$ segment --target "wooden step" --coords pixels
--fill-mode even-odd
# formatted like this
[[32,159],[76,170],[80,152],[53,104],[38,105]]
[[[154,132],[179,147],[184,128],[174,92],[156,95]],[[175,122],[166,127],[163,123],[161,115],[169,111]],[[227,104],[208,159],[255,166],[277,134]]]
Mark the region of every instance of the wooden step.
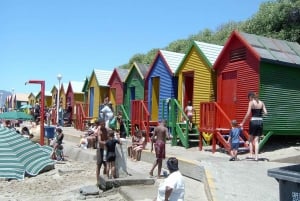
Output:
[[199,142],[199,139],[190,139],[187,141],[192,142]]

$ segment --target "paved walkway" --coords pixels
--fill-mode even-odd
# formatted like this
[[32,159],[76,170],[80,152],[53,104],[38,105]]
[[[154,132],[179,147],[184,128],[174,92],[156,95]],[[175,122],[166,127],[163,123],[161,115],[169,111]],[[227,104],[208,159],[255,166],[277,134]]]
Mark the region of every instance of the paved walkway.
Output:
[[[279,201],[279,185],[275,178],[268,176],[268,170],[273,168],[287,166],[296,163],[296,161],[289,161],[290,163],[275,162],[278,161],[284,161],[285,158],[296,156],[296,160],[299,160],[300,150],[297,146],[293,146],[278,150],[266,151],[260,154],[260,160],[258,162],[246,159],[247,154],[239,156],[239,161],[229,162],[229,155],[219,152],[211,153],[210,147],[206,147],[206,150],[200,151],[196,148],[185,149],[183,147],[167,145],[166,151],[167,157],[174,156],[179,159],[179,166],[180,170],[186,178],[186,201],[194,200],[233,201],[251,201],[255,200],[272,201]],[[129,200],[151,200],[156,193],[157,188],[159,181],[147,191],[144,187],[136,187],[133,189],[130,187],[122,187],[123,191],[127,194]],[[150,152],[148,145],[146,150],[143,151],[141,161],[137,162],[128,161],[128,169],[132,168],[136,171],[141,171],[146,178],[154,160],[154,154]],[[71,145],[79,142],[79,136],[83,133],[72,128],[63,128],[66,143]],[[72,150],[79,160],[82,154],[83,160],[94,160],[94,156],[95,150],[80,150]],[[87,153],[91,153],[88,156],[91,159],[87,159]]]

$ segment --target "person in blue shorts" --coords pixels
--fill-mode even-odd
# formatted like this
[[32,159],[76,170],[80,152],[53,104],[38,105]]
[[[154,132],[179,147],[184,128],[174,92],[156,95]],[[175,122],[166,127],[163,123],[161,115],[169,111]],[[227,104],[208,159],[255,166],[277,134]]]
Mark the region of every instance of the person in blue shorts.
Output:
[[230,161],[234,161],[238,159],[237,156],[239,145],[240,137],[242,134],[242,130],[240,126],[239,128],[236,120],[232,120],[231,123],[232,127],[229,133],[228,143],[230,143],[231,147],[230,155],[231,155]]

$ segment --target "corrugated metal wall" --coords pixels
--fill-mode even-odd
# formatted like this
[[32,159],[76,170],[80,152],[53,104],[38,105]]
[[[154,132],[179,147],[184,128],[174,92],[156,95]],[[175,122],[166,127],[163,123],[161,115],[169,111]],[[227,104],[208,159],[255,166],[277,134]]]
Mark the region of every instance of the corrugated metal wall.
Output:
[[261,69],[260,98],[265,104],[268,111],[268,116],[264,120],[264,131],[266,132],[270,130],[274,131],[277,134],[300,134],[300,72],[300,68],[289,67],[285,66],[281,66],[274,64],[267,63],[263,63]]
[[60,102],[62,102],[62,108],[65,109],[66,103],[66,96],[65,92],[63,88],[61,88],[60,90],[59,99],[60,97]]
[[84,100],[84,94],[82,93],[83,94],[75,93],[74,95],[74,99],[73,102],[74,100],[73,104],[75,104],[75,102],[80,101],[78,102],[83,102]]
[[135,100],[144,100],[144,81],[140,76],[136,68],[137,67],[133,67],[129,73],[128,77],[126,80],[126,89],[127,93],[125,95],[124,102],[125,100],[124,105],[127,113],[130,117],[131,103],[131,87],[134,87],[135,89]]
[[111,91],[110,97],[113,97],[111,96],[115,95],[115,104],[118,105],[123,104],[123,85],[122,81],[118,78],[116,74],[114,74],[114,78],[112,84],[111,83],[111,88],[115,88],[115,94],[111,94],[113,93]]
[[[242,121],[247,111],[248,105],[248,92],[253,91],[259,93],[259,61],[252,55],[248,49],[246,49],[246,59],[244,60],[236,61],[231,63],[229,60],[231,51],[245,46],[238,41],[232,41],[232,43],[223,55],[220,65],[216,67],[217,75],[217,102],[223,109],[230,119],[235,119],[239,122]],[[221,100],[226,98],[226,94],[231,93],[231,89],[235,87],[225,89],[222,86],[222,75],[228,72],[232,72],[237,71],[236,90],[235,99],[232,103],[228,105],[228,100]],[[225,119],[221,119],[221,123],[220,127],[226,127],[227,123]],[[245,125],[246,130],[248,127],[248,122]]]
[[[35,101],[35,97],[34,96],[30,96],[28,100],[30,105],[34,105]],[[55,92],[55,97],[56,95],[56,90]],[[53,103],[53,105],[54,105],[54,104]]]
[[179,73],[178,80],[178,99],[182,104],[183,102],[183,73],[185,72],[189,72],[194,71],[194,84],[193,101],[192,99],[193,106],[196,112],[196,120],[195,124],[199,122],[200,112],[200,102],[207,102],[213,100],[214,96],[212,93],[214,93],[214,84],[213,82],[214,78],[211,67],[208,66],[203,58],[196,49],[194,46],[187,56],[181,69]]
[[92,104],[93,106],[93,118],[99,117],[98,116],[99,112],[98,109],[99,109],[98,107],[100,103],[100,100],[99,87],[96,80],[94,73],[93,74],[91,78],[90,83],[88,87],[89,88],[93,87],[94,89],[94,99],[92,100],[90,100],[90,89],[89,92],[89,96],[88,94],[89,100],[89,104]]

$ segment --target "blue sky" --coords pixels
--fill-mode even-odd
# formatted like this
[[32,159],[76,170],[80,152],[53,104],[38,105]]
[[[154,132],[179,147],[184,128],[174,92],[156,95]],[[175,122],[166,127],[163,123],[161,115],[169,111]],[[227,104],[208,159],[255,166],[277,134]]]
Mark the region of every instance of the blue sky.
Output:
[[249,1],[233,0],[209,0],[205,1],[197,0],[176,1],[172,0],[153,0],[149,1],[133,0],[26,0],[0,0],[0,66],[1,72],[0,89],[11,91],[13,88],[15,93],[25,93],[36,92],[40,90],[40,86],[32,84],[24,86],[27,80],[46,80],[46,91],[50,91],[54,85],[58,84],[57,75],[61,73],[63,84],[72,81],[82,81],[92,73],[93,69],[113,70],[114,68],[127,63],[132,56],[140,53],[144,54],[154,48],[163,48],[173,41],[186,38],[207,28],[214,31],[221,25],[231,21],[243,21],[253,16],[259,9],[260,4],[266,0],[253,0]]

